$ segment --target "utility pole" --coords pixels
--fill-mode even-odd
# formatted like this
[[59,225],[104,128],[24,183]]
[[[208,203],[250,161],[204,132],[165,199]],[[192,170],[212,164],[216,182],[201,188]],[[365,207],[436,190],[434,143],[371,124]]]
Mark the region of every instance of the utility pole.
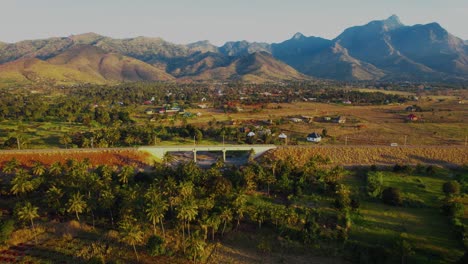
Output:
[[197,162],[197,158],[196,145],[196,136],[194,136],[194,146],[193,150],[194,156],[194,162],[196,163]]
[[407,143],[407,135],[405,135],[404,138],[404,144],[406,147]]
[[348,136],[346,136],[345,139],[345,145],[347,145],[348,140]]

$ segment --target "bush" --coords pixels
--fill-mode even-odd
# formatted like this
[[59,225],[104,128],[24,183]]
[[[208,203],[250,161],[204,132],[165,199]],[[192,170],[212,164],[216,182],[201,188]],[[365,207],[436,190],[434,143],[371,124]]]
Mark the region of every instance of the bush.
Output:
[[152,235],[148,240],[146,247],[149,255],[154,256],[159,256],[165,254],[166,250],[165,247],[165,243],[164,239],[159,236],[155,235]]
[[443,206],[442,205],[442,210],[444,213],[446,215],[453,218],[457,218],[463,216],[464,212],[464,206],[462,203],[458,202],[452,202],[448,201],[450,202],[445,202]]
[[394,205],[392,206],[397,206],[402,204],[402,197],[401,193],[399,189],[394,187],[388,187],[382,191],[382,199],[385,204]]
[[412,168],[410,166],[406,165],[404,165],[396,164],[393,168],[393,172],[402,173],[410,173],[412,172]]
[[10,237],[11,234],[14,230],[14,221],[10,219],[11,220],[4,220],[0,222],[0,243],[2,244],[6,242]]
[[451,195],[455,195],[460,193],[460,184],[456,181],[452,180],[452,181],[445,182],[443,185],[443,191],[447,196]]
[[382,172],[369,172],[367,176],[367,184],[366,188],[367,194],[371,197],[379,197],[381,193],[381,191],[383,184],[383,176]]
[[360,201],[358,197],[353,197],[352,196],[350,205],[352,209],[357,210],[360,206]]

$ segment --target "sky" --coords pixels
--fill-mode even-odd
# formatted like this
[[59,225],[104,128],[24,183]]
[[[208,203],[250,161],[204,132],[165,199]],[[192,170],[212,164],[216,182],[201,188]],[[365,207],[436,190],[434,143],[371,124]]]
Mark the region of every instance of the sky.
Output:
[[128,38],[140,36],[157,37],[179,44],[185,44],[201,40],[207,40],[216,45],[222,45],[227,41],[242,40],[273,43],[283,41],[292,37],[298,31],[307,36],[315,36],[332,39],[348,27],[365,24],[373,20],[382,20],[394,14],[398,15],[403,23],[408,25],[438,22],[451,33],[468,41],[468,0],[228,0],[106,0],[0,0],[0,41],[12,43],[22,40],[66,36],[89,32],[117,38]]

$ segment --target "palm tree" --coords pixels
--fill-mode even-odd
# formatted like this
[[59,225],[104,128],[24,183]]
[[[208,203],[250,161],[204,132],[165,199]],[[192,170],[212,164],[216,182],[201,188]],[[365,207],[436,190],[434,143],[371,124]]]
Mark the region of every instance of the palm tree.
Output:
[[135,219],[133,219],[129,217],[128,217],[119,223],[119,232],[121,237],[121,241],[128,244],[132,246],[136,257],[137,261],[139,261],[139,257],[136,248],[136,244],[142,243],[143,241],[143,237],[144,233],[141,231],[140,226],[136,223]]
[[190,221],[193,221],[196,217],[198,213],[198,207],[193,198],[189,199],[187,199],[183,200],[178,209],[177,219],[181,220],[183,222],[182,223],[183,238],[185,242],[185,226],[187,226],[188,235],[190,236]]
[[149,220],[152,221],[154,234],[156,235],[156,224],[159,223],[161,224],[162,234],[163,232],[163,236],[165,239],[165,231],[163,222],[164,220],[164,216],[168,209],[168,205],[166,201],[165,201],[159,196],[157,197],[153,197],[147,204],[147,206],[146,213]]
[[64,194],[62,190],[54,185],[52,185],[46,192],[46,199],[49,206],[57,211],[59,211],[61,206],[61,201],[60,201]]
[[212,214],[207,220],[207,224],[211,227],[212,231],[212,240],[214,241],[215,234],[218,229],[221,222],[221,221],[218,215],[216,214]]
[[2,170],[4,173],[9,174],[15,171],[19,167],[20,163],[16,158],[12,158],[11,160],[6,163]]
[[169,166],[170,164],[176,160],[175,156],[171,154],[168,152],[166,152],[163,157],[163,162],[165,166]]
[[12,187],[11,188],[11,193],[15,195],[20,195],[20,196],[26,193],[34,190],[34,185],[32,181],[31,180],[31,175],[28,174],[26,170],[22,169],[18,169],[18,170],[11,182]]
[[41,162],[36,161],[33,165],[32,170],[33,175],[38,176],[42,176],[46,171],[45,167]]
[[65,148],[68,149],[68,144],[72,143],[72,139],[69,135],[65,134],[64,134],[60,137],[59,142],[59,143],[65,145]]
[[232,220],[232,210],[230,208],[226,207],[224,207],[221,212],[220,216],[219,216],[221,220],[223,223],[222,236],[224,235],[225,227],[226,229],[227,222]]
[[124,185],[128,184],[129,180],[129,178],[133,175],[135,170],[134,167],[133,167],[129,165],[124,165],[126,166],[123,166],[121,171],[118,175],[119,182]]
[[53,162],[49,167],[49,174],[55,176],[57,176],[61,174],[63,170],[62,164],[59,162]]
[[109,210],[111,222],[112,227],[114,227],[114,221],[113,217],[112,208],[115,202],[115,196],[112,191],[111,189],[106,189],[102,191],[98,199],[100,206],[104,209],[105,209]]
[[192,258],[193,263],[197,263],[197,259],[198,260],[202,258],[206,248],[206,243],[205,241],[200,239],[199,237],[195,235],[194,237],[193,235],[189,241],[189,253]]
[[235,212],[237,216],[237,224],[236,228],[238,228],[240,224],[240,220],[244,217],[244,213],[246,212],[246,204],[247,200],[245,195],[241,193],[239,194],[238,194],[233,203],[233,207],[235,208]]
[[86,207],[86,203],[83,199],[84,196],[78,192],[74,194],[73,194],[71,198],[68,200],[67,207],[68,207],[67,212],[74,212],[78,221],[80,221],[79,214],[80,213],[82,213]]
[[38,212],[38,207],[33,206],[30,202],[26,202],[22,207],[20,207],[17,213],[19,220],[23,221],[27,221],[31,223],[31,228],[32,228],[35,239],[35,243],[37,244],[37,238],[35,233],[34,220],[35,218],[39,217]]

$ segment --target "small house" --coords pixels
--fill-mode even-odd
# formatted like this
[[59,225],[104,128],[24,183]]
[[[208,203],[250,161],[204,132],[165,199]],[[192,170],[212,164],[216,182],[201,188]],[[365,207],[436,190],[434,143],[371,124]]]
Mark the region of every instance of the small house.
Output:
[[302,122],[302,119],[298,118],[294,117],[296,118],[290,118],[290,121],[296,123]]
[[405,108],[405,111],[410,112],[415,112],[416,110],[417,109],[413,106],[409,106]]
[[309,134],[306,139],[307,139],[308,142],[320,142],[322,138],[321,137],[318,133],[314,132],[310,134]]
[[278,137],[278,138],[283,139],[287,139],[287,135],[285,133],[281,133]]
[[335,123],[343,124],[346,123],[346,118],[342,116],[340,116],[336,118],[332,121]]
[[411,114],[407,116],[407,120],[410,121],[417,121],[418,119],[418,117],[416,115],[412,114]]
[[252,132],[250,132],[246,135],[249,137],[254,137],[256,134],[255,133],[251,131]]

